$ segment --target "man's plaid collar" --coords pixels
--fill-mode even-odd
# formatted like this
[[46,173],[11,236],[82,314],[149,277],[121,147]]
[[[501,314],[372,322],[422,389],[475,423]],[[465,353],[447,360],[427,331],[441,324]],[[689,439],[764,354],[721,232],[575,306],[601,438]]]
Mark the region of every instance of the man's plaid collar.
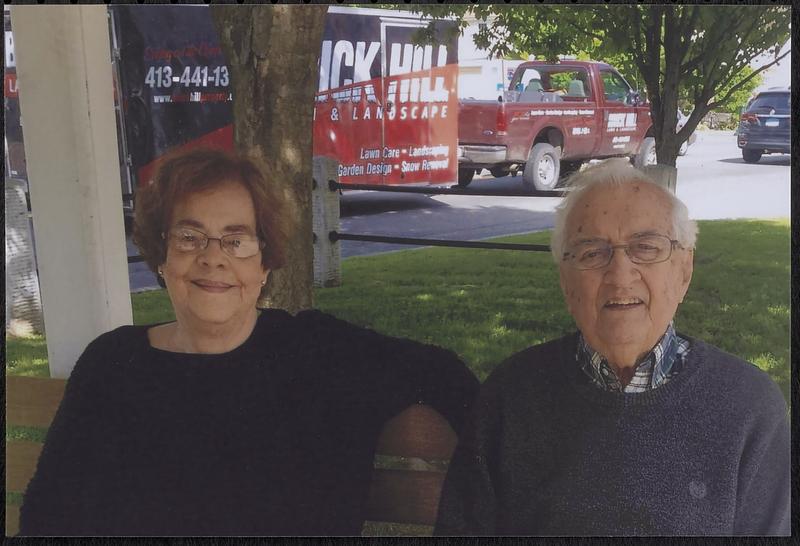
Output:
[[670,323],[665,333],[652,349],[636,366],[636,370],[629,384],[625,387],[621,384],[614,370],[605,357],[588,345],[582,333],[579,333],[576,358],[581,368],[597,386],[606,390],[618,392],[639,392],[659,387],[678,371],[678,366],[673,366],[676,362],[679,348],[684,352],[688,349],[688,345],[682,343],[676,334],[672,323]]

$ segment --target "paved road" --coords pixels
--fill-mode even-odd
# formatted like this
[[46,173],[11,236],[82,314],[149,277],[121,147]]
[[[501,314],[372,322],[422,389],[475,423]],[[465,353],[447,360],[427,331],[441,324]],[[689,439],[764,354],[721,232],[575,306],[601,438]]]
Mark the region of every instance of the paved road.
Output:
[[[346,192],[341,201],[341,232],[397,236],[474,240],[551,228],[553,223],[553,209],[560,199],[535,197],[494,197],[445,195],[435,196],[373,192]],[[759,163],[750,165],[743,162],[732,131],[698,131],[698,139],[685,156],[678,158],[677,194],[688,206],[692,217],[697,219],[790,217],[790,159],[788,155],[764,156]],[[342,256],[346,257],[406,249],[406,245],[342,241]],[[489,189],[520,189],[521,177],[506,177],[499,180],[487,175],[476,178],[471,187]],[[142,264],[131,264],[131,287],[134,291],[157,286],[154,275]],[[129,240],[129,256],[138,253]]]

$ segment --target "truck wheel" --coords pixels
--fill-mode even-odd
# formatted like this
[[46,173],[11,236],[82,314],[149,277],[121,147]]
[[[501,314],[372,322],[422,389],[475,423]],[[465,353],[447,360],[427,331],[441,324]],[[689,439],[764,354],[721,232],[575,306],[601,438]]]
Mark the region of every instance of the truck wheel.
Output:
[[633,159],[633,163],[635,167],[639,168],[650,165],[655,165],[657,161],[655,149],[655,139],[652,137],[646,137],[643,141],[640,147],[639,152]]
[[560,154],[559,150],[548,143],[538,143],[532,147],[525,165],[522,178],[524,186],[529,189],[544,190],[552,190],[558,182],[560,166]]
[[754,149],[742,148],[742,156],[745,162],[750,163],[757,163],[760,159],[763,153],[762,150]]
[[496,178],[499,178],[507,176],[511,173],[508,167],[494,167],[490,169],[491,174]]
[[475,169],[471,168],[458,168],[458,186],[464,188],[468,186],[471,182],[475,174]]

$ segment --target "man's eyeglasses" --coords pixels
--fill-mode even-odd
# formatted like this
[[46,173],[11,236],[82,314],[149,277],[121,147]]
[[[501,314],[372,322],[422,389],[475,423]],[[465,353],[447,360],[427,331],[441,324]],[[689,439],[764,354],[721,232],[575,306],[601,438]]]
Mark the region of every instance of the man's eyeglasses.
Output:
[[162,232],[162,238],[168,239],[173,249],[187,253],[196,252],[207,248],[209,241],[214,240],[219,242],[222,251],[235,258],[248,258],[254,256],[265,247],[265,243],[255,236],[244,234],[231,234],[216,238],[210,237],[204,233],[194,229],[185,227],[174,227],[166,234]]
[[683,248],[678,241],[662,235],[654,235],[638,236],[624,244],[612,245],[605,241],[585,241],[569,246],[563,256],[563,261],[570,261],[572,266],[580,270],[600,269],[606,266],[611,262],[615,249],[624,249],[627,256],[634,264],[653,264],[663,262],[670,258],[674,247]]

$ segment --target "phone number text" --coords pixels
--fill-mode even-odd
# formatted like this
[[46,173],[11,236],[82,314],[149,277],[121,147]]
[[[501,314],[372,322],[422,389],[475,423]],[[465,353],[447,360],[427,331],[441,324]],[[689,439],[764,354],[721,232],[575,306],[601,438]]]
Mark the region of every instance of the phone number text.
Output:
[[151,88],[169,88],[173,86],[194,87],[206,87],[210,86],[225,87],[229,86],[229,74],[227,66],[223,65],[214,67],[204,66],[186,66],[180,74],[174,71],[170,65],[163,66],[150,66],[144,81],[145,85]]

